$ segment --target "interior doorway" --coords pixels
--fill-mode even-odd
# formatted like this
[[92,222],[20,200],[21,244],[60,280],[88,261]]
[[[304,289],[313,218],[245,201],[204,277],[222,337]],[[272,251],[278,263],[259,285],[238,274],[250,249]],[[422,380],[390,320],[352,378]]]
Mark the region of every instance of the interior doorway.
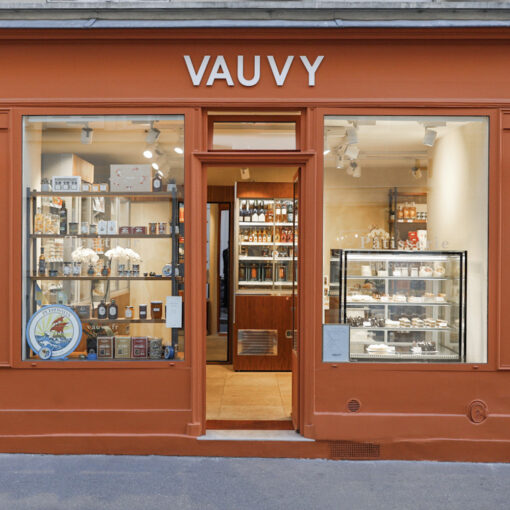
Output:
[[[206,408],[207,428],[256,428],[293,429],[293,401],[297,403],[296,393],[298,389],[297,378],[296,317],[298,217],[295,182],[300,170],[296,167],[250,165],[241,166],[212,166],[207,168],[208,304],[207,369]],[[219,306],[212,306],[210,296],[217,295],[218,289],[213,287],[224,285],[223,295],[228,297],[227,329],[230,341],[224,342],[228,351],[221,361],[212,359],[213,330],[217,328],[217,336],[221,338],[220,323],[210,319]],[[228,277],[221,280],[221,264],[217,263],[219,251],[224,261],[223,268],[228,264]],[[221,211],[228,211],[223,217],[226,224],[221,225]],[[225,239],[228,230],[228,249]]]

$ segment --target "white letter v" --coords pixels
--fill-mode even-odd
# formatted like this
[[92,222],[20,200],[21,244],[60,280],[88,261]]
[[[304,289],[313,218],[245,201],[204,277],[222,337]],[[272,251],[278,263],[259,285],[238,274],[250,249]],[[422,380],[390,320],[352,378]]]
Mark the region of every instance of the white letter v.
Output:
[[190,77],[194,86],[199,86],[203,77],[208,63],[210,59],[210,56],[204,56],[198,72],[195,71],[190,55],[185,55],[184,57]]

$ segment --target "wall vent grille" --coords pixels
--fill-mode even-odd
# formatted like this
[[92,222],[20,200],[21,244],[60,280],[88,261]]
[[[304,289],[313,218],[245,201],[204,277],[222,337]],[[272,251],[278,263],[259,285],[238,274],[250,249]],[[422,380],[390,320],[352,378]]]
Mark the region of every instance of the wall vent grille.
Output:
[[347,408],[349,412],[353,412],[354,413],[359,411],[361,407],[361,402],[357,399],[352,399],[347,402]]
[[330,458],[335,459],[371,459],[380,457],[380,445],[378,444],[365,442],[343,441],[329,441]]
[[237,355],[276,356],[278,353],[278,330],[238,329]]

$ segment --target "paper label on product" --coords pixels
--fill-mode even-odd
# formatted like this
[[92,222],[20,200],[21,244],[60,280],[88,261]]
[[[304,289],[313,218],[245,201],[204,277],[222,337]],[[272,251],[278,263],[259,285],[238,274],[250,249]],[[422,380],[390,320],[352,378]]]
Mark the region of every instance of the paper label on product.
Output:
[[350,357],[349,344],[350,346],[350,326],[343,324],[325,324],[323,327],[323,362],[348,362]]
[[166,328],[182,328],[182,296],[166,296]]

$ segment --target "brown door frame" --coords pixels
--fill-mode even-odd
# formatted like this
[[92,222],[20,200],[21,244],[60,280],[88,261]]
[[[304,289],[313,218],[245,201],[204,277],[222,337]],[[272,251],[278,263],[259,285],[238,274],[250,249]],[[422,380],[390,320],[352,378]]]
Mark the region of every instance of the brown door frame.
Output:
[[206,241],[205,223],[207,199],[207,167],[216,166],[260,166],[264,165],[279,166],[294,166],[301,167],[299,223],[300,255],[298,261],[298,293],[304,298],[299,300],[298,326],[300,334],[298,369],[299,391],[299,416],[295,420],[301,433],[306,436],[310,436],[313,414],[313,395],[314,337],[315,323],[321,319],[321,314],[314,311],[317,291],[315,268],[320,266],[320,261],[316,260],[316,215],[315,208],[316,202],[315,187],[317,167],[315,151],[290,152],[268,152],[264,151],[252,152],[194,151],[192,155],[191,170],[196,179],[196,184],[193,209],[195,215],[201,210],[201,218],[196,217],[195,230],[197,236],[192,236],[197,246],[202,246],[202,250],[195,250],[196,289],[194,294],[197,317],[203,321],[201,327],[203,333],[192,338],[192,369],[193,373],[192,396],[192,408],[193,422],[200,425],[201,433],[205,434],[206,424],[206,370],[205,335]]

